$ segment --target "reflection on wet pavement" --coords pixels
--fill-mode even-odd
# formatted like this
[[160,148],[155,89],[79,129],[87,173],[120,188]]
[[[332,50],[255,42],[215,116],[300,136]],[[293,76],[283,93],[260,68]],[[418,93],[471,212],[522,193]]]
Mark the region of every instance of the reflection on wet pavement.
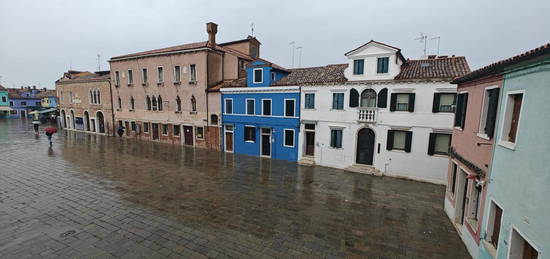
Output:
[[119,256],[138,257],[227,257],[246,258],[331,257],[468,258],[466,250],[444,213],[442,206],[444,187],[400,179],[364,175],[323,167],[301,166],[290,162],[227,154],[207,150],[64,131],[54,136],[54,145],[49,149],[45,135],[34,139],[30,124],[17,120],[2,120],[0,124],[0,237],[0,257],[22,257],[26,256],[61,257]]

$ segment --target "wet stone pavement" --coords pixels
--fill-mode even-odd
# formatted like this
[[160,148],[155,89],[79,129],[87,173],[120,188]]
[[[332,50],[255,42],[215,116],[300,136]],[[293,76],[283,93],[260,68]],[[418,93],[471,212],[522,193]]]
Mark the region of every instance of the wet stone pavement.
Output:
[[55,135],[53,147],[49,149],[45,134],[35,139],[30,123],[17,120],[0,120],[0,258],[142,258],[449,258],[469,258],[467,251],[443,211],[444,187],[394,178],[370,176],[322,167],[302,166],[288,162],[225,154],[206,150],[63,131]]

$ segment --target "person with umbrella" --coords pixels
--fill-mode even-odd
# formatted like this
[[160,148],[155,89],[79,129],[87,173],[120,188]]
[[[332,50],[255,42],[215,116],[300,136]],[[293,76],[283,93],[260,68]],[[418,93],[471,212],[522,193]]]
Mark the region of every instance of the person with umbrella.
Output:
[[57,129],[53,127],[49,126],[51,127],[48,127],[44,130],[46,135],[47,135],[48,139],[50,145],[52,145],[52,138],[53,134],[57,132]]

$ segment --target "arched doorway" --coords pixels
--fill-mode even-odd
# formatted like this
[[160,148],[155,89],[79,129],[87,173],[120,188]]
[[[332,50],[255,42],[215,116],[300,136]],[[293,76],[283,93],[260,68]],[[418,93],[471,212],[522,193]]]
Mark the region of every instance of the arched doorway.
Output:
[[66,118],[66,114],[64,110],[62,110],[61,113],[62,117],[61,115],[61,123],[63,128],[67,128]]
[[85,129],[86,131],[90,131],[90,124],[89,115],[88,111],[85,111],[84,114]]
[[75,127],[75,119],[74,112],[72,109],[70,112],[70,125],[73,130]]
[[377,95],[375,91],[371,89],[365,89],[361,94],[360,103],[360,107],[376,107],[376,99]]
[[96,121],[97,119],[99,133],[105,133],[105,125],[103,113],[100,111],[98,111],[96,115]]
[[369,128],[363,128],[358,132],[357,137],[356,163],[360,164],[373,165],[373,160],[375,141],[375,134],[373,130]]

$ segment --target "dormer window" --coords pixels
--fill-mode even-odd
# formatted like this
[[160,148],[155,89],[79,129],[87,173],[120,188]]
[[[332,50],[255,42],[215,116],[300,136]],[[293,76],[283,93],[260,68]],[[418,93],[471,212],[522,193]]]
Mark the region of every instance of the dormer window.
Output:
[[271,72],[271,81],[275,81],[276,75],[275,77],[275,72]]
[[377,67],[377,73],[380,74],[384,73],[388,73],[389,59],[388,57],[384,57],[382,58],[378,58]]
[[364,59],[357,59],[359,60],[354,60],[353,74],[356,75],[362,75],[364,72]]
[[253,70],[253,83],[262,83],[263,81],[263,69],[259,68]]

